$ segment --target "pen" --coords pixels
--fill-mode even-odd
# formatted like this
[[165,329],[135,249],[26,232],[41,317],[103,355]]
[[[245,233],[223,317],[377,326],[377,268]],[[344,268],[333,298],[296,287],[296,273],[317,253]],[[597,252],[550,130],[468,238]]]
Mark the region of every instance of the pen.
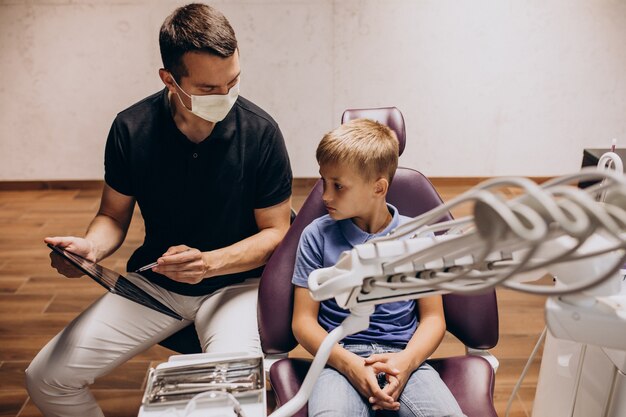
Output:
[[150,269],[157,266],[158,264],[157,262],[153,262],[140,268],[133,272],[136,272],[134,273],[142,272],[146,270]]
[[[135,273],[142,272],[146,270],[150,269],[157,266],[158,264],[156,261],[152,263],[151,263],[140,268],[134,271]],[[177,253],[181,253],[186,252],[190,250],[190,248],[189,248]]]

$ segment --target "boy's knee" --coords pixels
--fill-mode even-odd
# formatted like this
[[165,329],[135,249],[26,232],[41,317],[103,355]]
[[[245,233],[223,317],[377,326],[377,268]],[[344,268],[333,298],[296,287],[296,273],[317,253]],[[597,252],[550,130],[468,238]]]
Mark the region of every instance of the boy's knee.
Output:
[[369,413],[365,407],[325,407],[314,409],[309,408],[309,417],[345,417],[349,416],[354,417],[368,417]]

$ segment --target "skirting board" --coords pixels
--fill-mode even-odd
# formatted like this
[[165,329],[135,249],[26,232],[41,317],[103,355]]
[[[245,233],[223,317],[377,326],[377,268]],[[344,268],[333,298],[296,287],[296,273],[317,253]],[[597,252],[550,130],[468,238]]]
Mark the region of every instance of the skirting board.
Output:
[[[101,189],[103,185],[103,180],[30,180],[26,181],[0,181],[0,191],[59,190],[86,190]],[[429,177],[430,180],[436,188],[439,186],[473,186],[490,178],[491,177]],[[314,186],[318,178],[293,178],[293,188],[309,190]],[[537,183],[542,183],[552,177],[527,177]]]

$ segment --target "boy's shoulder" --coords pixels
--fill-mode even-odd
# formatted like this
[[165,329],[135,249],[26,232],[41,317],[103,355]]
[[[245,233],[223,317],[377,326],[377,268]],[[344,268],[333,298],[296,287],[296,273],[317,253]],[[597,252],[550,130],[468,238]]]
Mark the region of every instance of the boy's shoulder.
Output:
[[413,220],[414,218],[406,216],[405,215],[399,214],[399,220],[398,224],[401,225],[408,222],[409,221]]
[[305,234],[311,236],[322,236],[337,227],[337,221],[333,219],[327,214],[315,219],[308,225],[307,225],[303,231],[303,235]]

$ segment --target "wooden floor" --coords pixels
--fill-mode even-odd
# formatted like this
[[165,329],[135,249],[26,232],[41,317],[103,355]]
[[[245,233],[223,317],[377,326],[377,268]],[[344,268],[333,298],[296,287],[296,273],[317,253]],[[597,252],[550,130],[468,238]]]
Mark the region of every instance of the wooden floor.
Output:
[[[43,243],[43,237],[54,235],[82,235],[87,225],[97,210],[100,193],[97,189],[77,190],[0,191],[0,416],[41,416],[29,399],[24,387],[24,369],[42,346],[103,292],[97,284],[87,278],[69,279],[60,277],[49,265],[49,251]],[[501,362],[496,378],[495,402],[499,415],[503,417],[507,401],[527,358],[544,326],[543,311],[544,298],[519,294],[504,290],[498,290],[500,326],[500,342],[492,351]],[[145,382],[146,371],[150,366],[166,360],[171,351],[160,347],[153,347],[96,382],[92,389],[107,417],[136,416]],[[536,359],[513,405],[512,417],[530,417],[540,361]],[[144,227],[137,212],[127,239],[122,248],[103,264],[119,271],[124,270],[126,260],[142,239]],[[457,181],[444,181],[435,184],[446,201],[470,186]],[[438,357],[463,354],[463,347],[452,336],[448,335],[434,356]],[[298,209],[307,193],[309,184],[294,188],[294,207]],[[305,353],[297,348],[291,355],[300,356]],[[463,214],[461,208],[454,216]]]

